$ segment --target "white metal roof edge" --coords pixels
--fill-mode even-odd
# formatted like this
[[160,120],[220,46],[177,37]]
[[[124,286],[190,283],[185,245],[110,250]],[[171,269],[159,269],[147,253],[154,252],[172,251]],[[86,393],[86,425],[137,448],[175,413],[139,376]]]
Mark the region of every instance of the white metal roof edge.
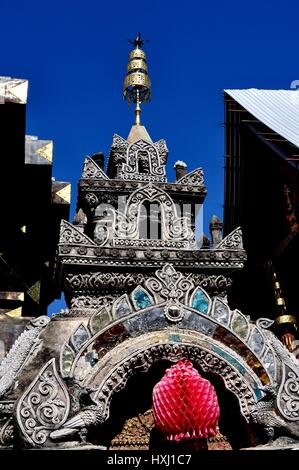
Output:
[[226,89],[223,91],[234,99],[251,114],[271,129],[286,139],[297,147],[299,147],[299,89],[289,90],[282,90],[260,89],[251,88],[249,89]]

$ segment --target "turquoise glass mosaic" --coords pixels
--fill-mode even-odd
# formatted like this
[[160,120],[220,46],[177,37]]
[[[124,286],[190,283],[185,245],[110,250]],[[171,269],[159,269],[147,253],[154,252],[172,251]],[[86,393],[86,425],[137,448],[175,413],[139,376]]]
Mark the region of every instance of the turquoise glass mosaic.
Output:
[[200,290],[196,290],[193,296],[192,302],[191,306],[195,309],[205,314],[208,312],[209,308],[209,300],[205,293],[204,292]]
[[139,288],[140,289],[136,289],[133,293],[133,296],[134,302],[137,308],[139,309],[143,309],[148,307],[152,305],[152,302],[148,294],[144,290]]

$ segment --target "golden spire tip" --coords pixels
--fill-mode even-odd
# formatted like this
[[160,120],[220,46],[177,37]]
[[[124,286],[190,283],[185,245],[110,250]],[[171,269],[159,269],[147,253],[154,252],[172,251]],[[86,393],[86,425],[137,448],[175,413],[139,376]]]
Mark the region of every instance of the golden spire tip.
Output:
[[136,47],[129,53],[129,58],[126,76],[124,81],[123,92],[124,99],[130,104],[135,103],[136,105],[135,111],[136,119],[136,125],[141,125],[140,117],[141,113],[141,104],[148,102],[150,100],[151,90],[151,84],[147,68],[146,53],[141,49],[145,41],[141,38],[141,34],[139,33],[134,41],[128,41]]

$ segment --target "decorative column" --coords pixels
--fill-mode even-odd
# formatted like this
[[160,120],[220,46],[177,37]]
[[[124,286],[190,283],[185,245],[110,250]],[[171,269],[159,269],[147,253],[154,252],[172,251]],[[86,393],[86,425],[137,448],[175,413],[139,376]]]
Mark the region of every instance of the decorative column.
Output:
[[175,163],[174,167],[176,175],[176,181],[177,181],[184,177],[187,173],[187,164],[183,161],[179,160]]
[[213,248],[214,247],[220,244],[222,240],[222,238],[223,222],[215,215],[214,215],[211,220],[210,224],[209,225],[212,243]]

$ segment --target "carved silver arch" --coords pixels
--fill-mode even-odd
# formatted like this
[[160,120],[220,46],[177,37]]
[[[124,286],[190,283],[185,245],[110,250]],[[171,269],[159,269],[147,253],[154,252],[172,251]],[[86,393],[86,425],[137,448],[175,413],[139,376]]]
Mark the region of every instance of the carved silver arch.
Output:
[[[144,140],[140,140],[129,145],[128,146],[126,152],[126,162],[122,164],[121,170],[118,176],[122,179],[131,179],[145,181],[157,181],[161,182],[166,181],[165,161],[168,153],[165,141],[160,141],[154,144]],[[143,161],[147,167],[147,172],[140,172],[138,166],[140,161]]]
[[[183,343],[154,342],[141,349],[137,350],[113,367],[109,368],[98,387],[98,391],[95,393],[94,400],[104,409],[104,416],[107,421],[109,417],[111,400],[115,393],[125,388],[129,378],[139,372],[146,372],[156,363],[162,360],[166,360],[175,362],[182,358],[187,358],[200,367],[204,372],[208,373],[212,372],[222,379],[226,388],[234,394],[238,400],[242,414],[248,423],[251,412],[260,397],[258,387],[262,384],[251,382],[245,378],[245,374],[240,373],[234,366],[207,346],[196,343],[182,342]],[[88,380],[88,385],[95,383],[97,379],[96,374],[92,380]]]
[[103,245],[109,243],[113,245],[129,245],[133,240],[134,246],[138,246],[138,242],[142,242],[140,234],[140,216],[142,205],[147,201],[151,203],[159,203],[161,212],[161,230],[162,240],[151,240],[152,246],[174,246],[179,242],[181,248],[191,248],[194,244],[194,234],[187,217],[178,217],[177,209],[172,199],[166,192],[150,183],[149,184],[133,192],[127,202],[124,213],[111,208],[107,211],[107,215],[98,221],[95,230],[95,238],[98,244]]

